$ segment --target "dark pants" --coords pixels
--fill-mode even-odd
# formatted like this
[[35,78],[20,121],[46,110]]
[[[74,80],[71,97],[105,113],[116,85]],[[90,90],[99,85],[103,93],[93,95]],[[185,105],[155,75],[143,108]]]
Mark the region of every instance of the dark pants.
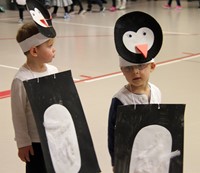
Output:
[[116,7],[116,0],[112,0],[112,6],[115,7]]
[[16,4],[19,12],[19,18],[23,20],[24,16],[23,18],[23,13],[26,8],[26,6],[24,5],[20,5]]
[[23,20],[24,19],[23,15],[24,9],[20,8],[18,9],[19,13],[19,18]]
[[88,9],[91,9],[92,7],[93,2],[94,3],[98,4],[101,9],[103,6],[102,0],[88,0]]
[[72,0],[73,3],[71,5],[71,11],[74,11],[74,5],[77,4],[78,5],[80,9],[78,10],[83,10],[83,6],[81,0]]
[[[58,6],[54,6],[54,8],[53,13],[56,14],[57,14],[58,9],[59,7]],[[64,9],[65,13],[68,13],[68,6],[65,6]]]
[[27,162],[26,165],[26,173],[47,173],[45,166],[44,158],[43,155],[41,147],[41,144],[39,143],[33,143],[32,145],[33,147],[34,153],[33,157],[31,154],[30,157],[30,162]]
[[[177,5],[180,6],[181,6],[180,0],[176,0]],[[168,5],[171,6],[172,2],[172,0],[168,0]]]

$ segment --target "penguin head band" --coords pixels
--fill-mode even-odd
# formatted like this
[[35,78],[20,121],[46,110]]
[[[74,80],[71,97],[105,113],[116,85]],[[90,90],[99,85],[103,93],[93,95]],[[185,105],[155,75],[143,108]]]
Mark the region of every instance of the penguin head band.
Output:
[[40,45],[49,40],[50,38],[47,37],[40,33],[36,34],[30,37],[19,43],[19,44],[21,48],[24,53],[30,50],[32,48],[30,47],[35,47]]
[[38,46],[52,38],[55,38],[56,34],[56,32],[53,27],[52,23],[52,19],[48,11],[39,1],[27,0],[26,0],[26,4],[27,8],[31,15],[38,29],[39,33],[32,36],[19,43],[19,44],[21,48],[24,53],[30,50],[32,46],[33,47]]
[[[141,63],[134,63],[127,61],[119,56],[119,66],[122,67],[131,66],[140,64]],[[156,62],[154,60],[154,59],[152,59],[149,61],[141,64],[145,64]]]

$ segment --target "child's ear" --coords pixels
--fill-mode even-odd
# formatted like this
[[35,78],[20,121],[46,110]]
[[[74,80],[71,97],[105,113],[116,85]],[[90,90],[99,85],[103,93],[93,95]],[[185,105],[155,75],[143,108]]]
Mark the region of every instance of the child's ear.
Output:
[[124,76],[124,74],[123,67],[120,67],[120,69]]
[[35,57],[37,56],[37,52],[36,47],[31,47],[30,52],[31,55]]
[[151,71],[152,71],[156,68],[156,64],[155,63],[151,63]]

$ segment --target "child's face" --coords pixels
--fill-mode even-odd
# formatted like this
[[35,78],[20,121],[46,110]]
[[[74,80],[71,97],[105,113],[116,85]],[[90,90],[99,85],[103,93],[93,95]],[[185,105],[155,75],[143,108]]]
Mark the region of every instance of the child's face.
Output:
[[49,40],[40,45],[36,47],[37,57],[38,61],[40,61],[42,63],[50,63],[55,56],[55,49],[53,45],[54,45],[54,40],[52,39]]
[[121,67],[121,69],[126,79],[132,86],[137,87],[146,87],[148,84],[149,77],[151,72],[155,69],[155,63],[151,63],[147,64],[135,65],[131,66]]

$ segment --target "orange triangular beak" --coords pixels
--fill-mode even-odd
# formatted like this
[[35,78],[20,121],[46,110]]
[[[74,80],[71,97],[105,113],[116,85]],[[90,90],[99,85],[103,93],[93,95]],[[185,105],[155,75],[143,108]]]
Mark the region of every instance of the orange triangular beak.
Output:
[[41,19],[40,21],[48,27],[48,24],[45,19]]
[[146,44],[140,44],[142,45],[137,45],[136,47],[139,52],[141,52],[141,54],[145,57],[143,58],[147,58],[147,51],[148,45]]

